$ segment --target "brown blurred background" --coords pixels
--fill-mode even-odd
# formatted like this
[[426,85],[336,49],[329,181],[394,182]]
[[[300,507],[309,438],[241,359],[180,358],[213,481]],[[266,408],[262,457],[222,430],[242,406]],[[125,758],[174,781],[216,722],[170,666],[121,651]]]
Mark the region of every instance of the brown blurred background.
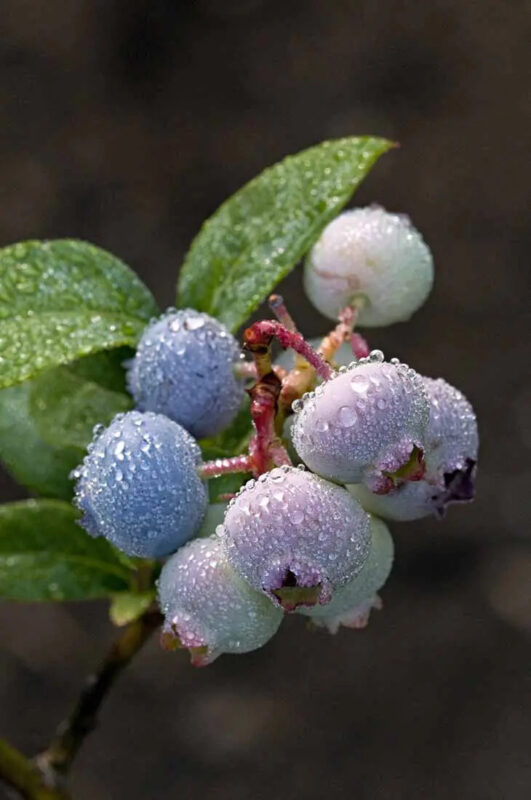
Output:
[[[120,683],[75,766],[71,780],[76,800],[149,800],[168,797],[237,800],[349,798],[519,800],[530,796],[529,634],[531,627],[530,470],[529,291],[529,136],[530,4],[516,0],[321,0],[2,0],[0,14],[0,245],[31,237],[81,236],[120,255],[140,273],[164,307],[172,302],[178,264],[202,221],[227,196],[266,165],[325,138],[371,132],[400,140],[402,148],[385,157],[359,191],[356,204],[378,201],[390,209],[408,212],[433,249],[437,268],[436,286],[428,303],[409,324],[372,332],[370,342],[430,375],[442,374],[465,391],[477,408],[483,439],[476,504],[452,509],[443,525],[431,520],[396,526],[397,564],[383,595],[385,607],[363,632],[341,631],[336,637],[306,632],[301,618],[289,619],[271,645],[247,657],[224,657],[206,670],[191,670],[183,656],[163,654],[153,640]],[[0,732],[29,753],[38,750],[71,703],[84,676],[113,636],[103,604],[20,606],[0,603]],[[298,271],[282,287],[294,314],[309,335],[327,329],[301,295]],[[0,486],[4,500],[25,496],[5,474]]]

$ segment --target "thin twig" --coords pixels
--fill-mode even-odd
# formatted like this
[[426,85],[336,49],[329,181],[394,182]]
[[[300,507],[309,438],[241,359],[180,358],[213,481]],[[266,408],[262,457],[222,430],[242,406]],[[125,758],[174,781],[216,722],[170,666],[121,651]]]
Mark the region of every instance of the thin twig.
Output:
[[162,617],[158,611],[151,609],[126,627],[111,647],[98,670],[88,680],[68,718],[60,725],[48,748],[37,759],[37,764],[44,774],[50,777],[67,773],[75,757],[86,737],[96,726],[98,713],[103,702],[117,678],[161,623]]
[[43,774],[35,763],[3,739],[0,739],[0,780],[4,781],[6,785],[15,791],[26,800],[69,800],[69,795],[60,787],[51,787],[47,785]]

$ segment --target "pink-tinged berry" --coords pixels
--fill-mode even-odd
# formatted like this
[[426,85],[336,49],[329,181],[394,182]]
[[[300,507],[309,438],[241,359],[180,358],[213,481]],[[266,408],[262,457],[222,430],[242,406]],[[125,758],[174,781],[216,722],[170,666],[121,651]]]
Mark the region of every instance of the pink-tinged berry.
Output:
[[384,363],[382,351],[372,351],[369,357],[351,364],[349,368],[341,368],[337,376],[317,387],[314,393],[292,404],[297,416],[292,429],[293,443],[299,456],[311,470],[328,479],[346,483],[365,483],[375,492],[384,494],[403,482],[417,480],[421,477],[424,468],[422,455],[428,418],[428,403],[422,379],[414,370],[394,359],[389,363]]
[[262,647],[276,632],[282,620],[282,612],[262,594],[253,590],[235,571],[228,562],[225,550],[219,538],[214,536],[204,539],[196,539],[189,543],[172,556],[163,567],[158,584],[159,603],[165,619],[162,635],[162,645],[169,649],[187,648],[190,653],[192,665],[203,666],[210,663],[223,653],[245,653]]
[[360,571],[368,555],[369,543],[369,517],[346,490],[302,469],[282,466],[247,483],[228,507],[223,526],[220,530],[231,564],[255,589],[262,591],[288,612],[299,606],[328,602],[336,589],[350,580]]
[[381,520],[371,516],[370,523],[371,542],[369,555],[360,573],[351,581],[337,590],[329,604],[299,609],[299,613],[309,617],[316,626],[327,628],[330,633],[335,634],[341,625],[351,628],[362,628],[366,626],[372,609],[379,609],[383,606],[377,592],[384,584],[390,573],[393,561],[394,551],[393,541],[387,527]]
[[476,416],[470,403],[462,393],[442,379],[423,378],[430,406],[429,424],[425,441],[425,473],[421,481],[402,485],[384,496],[376,495],[360,484],[349,488],[367,510],[393,520],[411,520],[434,514],[441,517],[449,504],[473,500],[475,487],[475,476],[479,442]]
[[305,291],[313,304],[323,315],[335,320],[340,310],[350,304],[360,307],[358,321],[361,326],[382,326],[409,319],[427,298],[433,283],[433,260],[429,249],[420,234],[405,215],[390,213],[377,205],[344,212],[327,226],[307,257],[304,276]]

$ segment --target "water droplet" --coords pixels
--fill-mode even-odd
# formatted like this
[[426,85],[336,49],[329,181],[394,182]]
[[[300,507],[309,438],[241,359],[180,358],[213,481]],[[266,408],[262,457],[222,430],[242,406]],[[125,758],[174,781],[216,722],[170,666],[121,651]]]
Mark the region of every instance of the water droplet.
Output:
[[304,518],[304,514],[302,510],[298,508],[293,508],[290,514],[290,518],[292,522],[296,525],[301,524]]
[[358,394],[365,394],[370,384],[369,380],[365,376],[359,375],[355,375],[351,381],[351,387],[354,392]]
[[349,406],[342,406],[338,412],[338,419],[341,426],[346,428],[351,427],[356,423],[357,419],[357,415],[355,411]]
[[185,327],[189,330],[196,330],[201,328],[205,325],[205,321],[203,317],[199,316],[191,316],[186,319],[185,323]]

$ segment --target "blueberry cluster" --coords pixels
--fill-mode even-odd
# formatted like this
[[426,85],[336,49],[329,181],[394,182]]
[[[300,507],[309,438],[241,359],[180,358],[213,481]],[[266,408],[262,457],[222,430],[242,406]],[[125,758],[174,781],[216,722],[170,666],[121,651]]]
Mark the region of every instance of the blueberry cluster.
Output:
[[[393,559],[393,542],[383,519],[410,520],[433,514],[441,516],[450,502],[471,500],[478,447],[477,419],[467,398],[443,380],[424,377],[395,358],[387,362],[379,349],[337,368],[323,381],[314,374],[312,386],[293,402],[290,426],[283,427],[296,465],[274,459],[281,443],[277,441],[267,470],[253,466],[252,454],[260,449],[261,425],[255,424],[254,446],[249,448],[248,470],[255,474],[228,503],[208,505],[205,465],[196,438],[214,435],[228,426],[240,408],[245,388],[238,342],[219,322],[195,310],[170,310],[149,325],[128,368],[128,384],[137,409],[117,416],[107,429],[97,429],[84,461],[76,471],[76,503],[83,513],[81,523],[92,535],[103,536],[128,555],[166,559],[158,583],[159,603],[165,617],[162,641],[168,649],[187,647],[194,665],[208,664],[222,653],[243,653],[260,647],[276,633],[284,613],[296,612],[334,633],[340,625],[363,628],[372,609],[381,607],[377,593],[388,577]],[[345,305],[356,307],[362,325],[385,324],[407,318],[424,300],[431,287],[433,268],[430,252],[407,218],[372,207],[342,214],[327,227],[308,257],[305,275],[306,291],[319,310],[334,318]]]

